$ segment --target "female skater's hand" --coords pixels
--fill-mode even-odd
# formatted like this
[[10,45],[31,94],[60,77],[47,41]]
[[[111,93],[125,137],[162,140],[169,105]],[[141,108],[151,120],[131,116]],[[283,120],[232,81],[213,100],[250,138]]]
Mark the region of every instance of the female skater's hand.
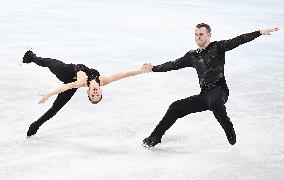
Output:
[[48,98],[51,96],[47,93],[45,94],[40,95],[42,96],[42,97],[38,103],[39,104],[41,104],[48,100]]
[[271,35],[271,32],[277,31],[280,29],[276,28],[270,28],[272,29],[260,30],[261,35]]

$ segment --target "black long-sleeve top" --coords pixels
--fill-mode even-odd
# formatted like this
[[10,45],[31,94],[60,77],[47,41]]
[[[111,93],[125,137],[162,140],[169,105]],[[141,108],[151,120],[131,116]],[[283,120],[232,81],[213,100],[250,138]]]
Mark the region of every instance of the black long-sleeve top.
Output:
[[200,86],[203,91],[217,84],[224,88],[229,95],[229,91],[225,79],[224,74],[225,56],[225,52],[233,49],[237,47],[242,44],[249,42],[260,36],[260,31],[255,31],[255,32],[244,34],[228,40],[215,41],[210,43],[205,49],[201,51],[200,49],[195,50],[191,50],[184,55],[184,56],[179,58],[174,61],[170,61],[162,64],[154,66],[152,70],[154,72],[164,72],[168,71],[181,69],[187,67],[192,67],[196,69],[198,75],[199,81]]

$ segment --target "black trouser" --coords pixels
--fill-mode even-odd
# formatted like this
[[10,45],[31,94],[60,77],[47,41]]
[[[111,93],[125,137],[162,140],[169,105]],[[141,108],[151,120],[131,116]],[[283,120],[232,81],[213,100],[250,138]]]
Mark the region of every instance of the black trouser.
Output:
[[225,132],[233,130],[233,125],[230,121],[230,119],[227,115],[225,104],[227,102],[228,96],[219,86],[213,88],[202,93],[198,95],[193,96],[173,102],[169,107],[164,117],[159,123],[151,134],[151,136],[161,138],[170,127],[175,123],[178,118],[181,118],[189,114],[208,110],[212,111],[215,117],[225,131]]
[[[65,83],[69,83],[72,82],[75,75],[74,73],[74,69],[71,64],[66,64],[58,60],[54,59],[46,58],[36,57],[32,59],[33,62],[40,66],[44,67],[48,67],[51,72],[56,75],[57,78],[61,81]],[[71,89],[66,91],[59,94],[58,95],[51,108],[35,122],[34,122],[38,127],[51,118],[69,101],[76,91],[78,89]]]

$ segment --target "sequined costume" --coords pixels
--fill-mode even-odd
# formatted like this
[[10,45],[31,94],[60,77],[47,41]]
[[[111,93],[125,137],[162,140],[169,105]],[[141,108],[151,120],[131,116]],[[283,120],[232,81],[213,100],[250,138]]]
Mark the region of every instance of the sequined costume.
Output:
[[225,57],[225,52],[231,50],[260,36],[259,30],[254,32],[241,35],[229,40],[216,41],[212,42],[203,50],[198,49],[189,51],[182,57],[172,61],[159,65],[153,67],[153,72],[165,72],[173,70],[176,70],[187,67],[193,67],[197,72],[201,90],[200,94],[176,101],[170,105],[165,115],[148,138],[144,139],[144,143],[154,146],[158,143],[160,143],[162,137],[169,128],[175,123],[177,119],[192,113],[210,110],[212,111],[215,117],[225,131],[228,140],[232,145],[235,144],[236,140],[234,129],[229,117],[227,115],[225,104],[229,95],[229,90],[227,86],[224,73]]

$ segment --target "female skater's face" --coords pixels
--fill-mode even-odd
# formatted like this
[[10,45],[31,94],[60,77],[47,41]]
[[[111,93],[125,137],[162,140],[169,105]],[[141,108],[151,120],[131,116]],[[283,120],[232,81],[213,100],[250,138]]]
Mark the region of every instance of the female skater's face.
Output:
[[88,93],[89,98],[94,102],[97,102],[101,100],[102,94],[102,90],[100,89],[100,85],[94,80],[92,81],[91,81],[89,86]]
[[90,87],[89,90],[88,94],[91,100],[95,102],[99,101],[100,100],[102,95],[102,91],[99,86],[95,87]]

